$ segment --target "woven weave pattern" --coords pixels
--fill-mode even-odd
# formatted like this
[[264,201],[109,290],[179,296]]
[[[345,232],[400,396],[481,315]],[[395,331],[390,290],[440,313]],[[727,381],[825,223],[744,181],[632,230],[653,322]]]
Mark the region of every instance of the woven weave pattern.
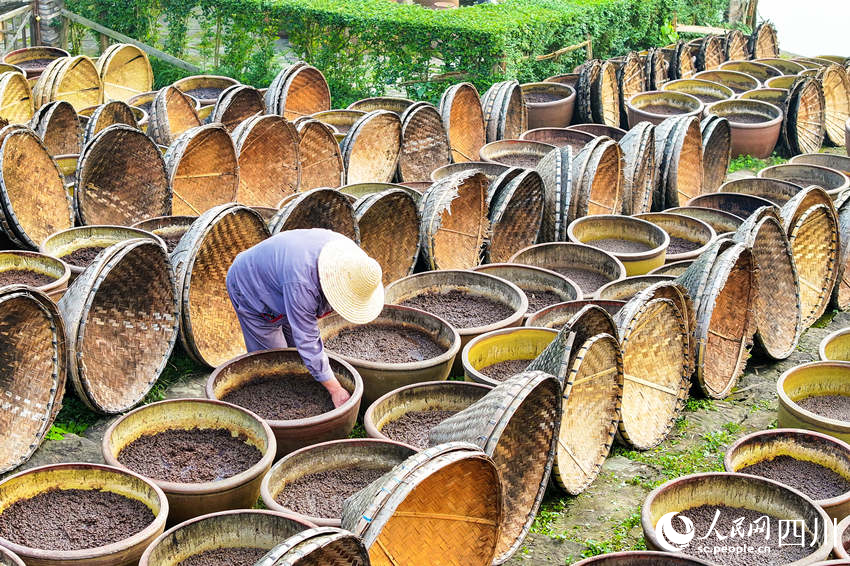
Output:
[[540,175],[534,171],[525,171],[516,177],[496,194],[490,207],[491,235],[489,245],[489,262],[499,262],[506,261],[520,250],[534,244],[540,231],[544,202],[544,186]]
[[628,122],[626,111],[626,103],[633,95],[643,92],[647,89],[647,84],[645,70],[639,55],[635,51],[630,51],[624,58],[617,69],[616,73],[618,84],[620,123],[621,127],[627,128]]
[[399,189],[392,189],[365,197],[358,201],[354,214],[359,229],[360,243],[363,250],[381,265],[383,274],[383,281],[385,285],[410,274],[414,268],[419,249],[419,217],[416,204],[410,195]]
[[444,128],[447,134],[453,162],[478,161],[480,148],[486,143],[485,126],[482,106],[477,91],[471,83],[461,83],[450,87],[442,95],[440,106],[440,112]]
[[252,87],[240,84],[229,87],[223,91],[217,100],[211,116],[211,123],[222,123],[229,132],[233,132],[237,126],[249,118],[263,113],[265,108],[262,96],[258,90]]
[[248,118],[232,131],[239,168],[239,184],[236,195],[236,201],[249,206],[273,207],[284,198],[297,192],[300,184],[301,170],[299,151],[299,136],[294,126],[279,116],[261,115]]
[[43,106],[37,110],[32,119],[30,126],[43,141],[48,152],[52,156],[75,154],[79,154],[81,149],[82,131],[77,113],[69,103],[60,101]]
[[498,82],[491,86],[481,99],[486,135],[486,141],[490,143],[506,139],[517,139],[527,129],[528,119],[527,109],[523,93],[517,80]]
[[83,142],[84,146],[95,137],[95,135],[111,125],[118,124],[123,124],[128,125],[134,128],[138,127],[135,117],[131,109],[126,103],[118,101],[111,101],[96,108],[90,116],[85,128],[83,136]]
[[799,275],[802,319],[803,327],[808,327],[822,315],[829,301],[837,275],[838,236],[835,216],[830,209],[823,205],[815,205],[802,213],[790,232],[789,239],[794,260]]
[[359,243],[359,232],[352,205],[348,198],[339,191],[332,189],[315,189],[304,193],[300,194],[287,201],[269,223],[272,235],[287,230],[317,228],[324,228],[338,232]]
[[157,92],[150,107],[150,120],[147,134],[156,142],[161,145],[169,146],[184,132],[201,125],[194,103],[188,96],[173,86],[169,86]]
[[401,122],[398,115],[390,111],[376,110],[366,114],[355,123],[340,144],[345,167],[347,184],[367,182],[390,182],[394,176],[401,146]]
[[96,67],[103,82],[104,100],[115,100],[126,101],[131,97],[151,90],[154,81],[153,72],[147,54],[136,46],[128,44],[114,44],[107,48],[101,55],[96,63]]
[[611,214],[621,214],[624,204],[623,192],[624,179],[621,163],[622,152],[616,142],[607,137],[598,137],[578,153],[573,163],[573,175],[575,186],[572,192],[573,200],[567,216],[569,222],[588,215]]
[[637,214],[649,211],[652,203],[652,195],[656,182],[655,145],[654,126],[648,122],[640,122],[633,128],[620,140],[619,144],[622,155],[623,181],[623,214]]
[[28,123],[32,117],[34,112],[32,93],[28,82],[21,73],[5,72],[0,77],[0,117],[10,123]]
[[405,111],[401,118],[402,124],[401,134],[402,138],[398,164],[398,175],[401,180],[406,182],[417,181],[428,181],[432,171],[442,166],[449,164],[451,159],[448,137],[444,128],[439,111],[432,105],[425,103],[416,103]]
[[731,158],[731,128],[727,119],[712,115],[703,119],[701,123],[703,166],[703,192],[716,192],[724,181]]
[[40,107],[49,102],[61,100],[68,101],[77,111],[101,104],[103,96],[103,85],[97,69],[91,59],[85,56],[59,58],[51,62],[39,78],[33,89],[33,95],[36,106]]
[[302,532],[286,540],[257,562],[255,566],[370,566],[368,553],[359,538],[349,532],[331,527],[317,527]]
[[328,126],[316,120],[307,120],[297,125],[297,130],[300,136],[299,147],[299,152],[301,171],[301,191],[322,187],[336,188],[344,185],[345,171],[340,147]]
[[266,94],[266,108],[269,113],[281,115],[291,121],[323,111],[329,110],[331,106],[331,95],[324,75],[316,68],[308,65],[301,60],[280,71],[270,85]]

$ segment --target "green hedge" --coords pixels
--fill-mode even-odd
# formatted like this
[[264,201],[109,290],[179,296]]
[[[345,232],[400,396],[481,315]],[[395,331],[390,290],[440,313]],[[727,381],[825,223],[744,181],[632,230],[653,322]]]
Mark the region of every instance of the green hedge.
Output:
[[[177,55],[186,47],[186,20],[191,13],[205,28],[202,50],[209,50],[208,31],[215,25],[222,29],[222,59],[215,70],[264,87],[275,73],[272,45],[278,34],[287,36],[299,56],[322,70],[329,81],[335,108],[357,99],[384,93],[386,85],[407,90],[409,97],[436,101],[448,84],[468,79],[482,91],[495,82],[509,78],[525,81],[539,80],[553,74],[568,72],[584,58],[584,49],[544,62],[533,58],[582,41],[588,33],[593,37],[593,56],[605,58],[669,42],[669,24],[675,12],[679,22],[718,26],[724,22],[729,0],[507,0],[502,3],[463,7],[453,10],[433,10],[389,0],[146,0],[122,4],[136,6],[133,23],[127,20],[127,7],[116,19],[102,23],[129,34],[140,32]],[[69,0],[69,6],[93,14],[107,14],[121,3],[114,0]],[[153,21],[158,17],[168,23],[167,34],[159,38],[155,26],[138,24]],[[450,80],[433,82],[434,75],[457,73]],[[148,17],[138,18],[138,5],[150,7]]]

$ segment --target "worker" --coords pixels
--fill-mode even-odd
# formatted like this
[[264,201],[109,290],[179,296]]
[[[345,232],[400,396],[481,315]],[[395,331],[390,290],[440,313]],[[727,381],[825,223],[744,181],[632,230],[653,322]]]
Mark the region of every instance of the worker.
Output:
[[240,253],[228,271],[226,282],[228,293],[239,320],[248,352],[294,346],[313,377],[327,389],[335,407],[339,407],[349,399],[350,393],[341,386],[331,369],[318,329],[318,319],[333,311],[354,324],[365,324],[375,319],[383,308],[384,298],[381,267],[354,242],[343,235],[326,229],[300,229],[281,232]]

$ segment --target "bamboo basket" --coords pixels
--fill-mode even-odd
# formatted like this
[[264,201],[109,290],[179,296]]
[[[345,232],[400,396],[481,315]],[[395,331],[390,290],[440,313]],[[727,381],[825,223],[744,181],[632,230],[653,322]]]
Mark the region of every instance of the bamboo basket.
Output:
[[802,77],[791,86],[784,111],[785,121],[785,147],[781,148],[786,155],[791,156],[803,153],[809,153],[818,152],[826,135],[825,123],[826,119],[825,96],[819,81],[813,77]]
[[624,128],[628,128],[628,121],[626,109],[626,102],[634,95],[647,90],[647,79],[645,69],[640,57],[637,52],[631,51],[627,53],[622,62],[617,65],[616,74],[618,85],[618,91],[620,118],[619,125]]
[[[287,485],[309,475],[333,470],[355,468],[376,470],[385,474],[418,452],[407,445],[389,440],[382,440],[357,438],[351,439],[334,440],[305,447],[288,454],[276,462],[272,468],[263,478],[261,489],[262,500],[266,508],[300,518],[305,521],[321,526],[330,527],[340,527],[341,517],[301,513],[288,508],[276,500]],[[303,503],[308,503],[310,499],[308,494],[303,494]]]
[[542,142],[560,148],[568,147],[572,149],[573,154],[577,154],[586,144],[593,140],[596,136],[585,131],[577,130],[571,127],[565,128],[550,128],[548,127],[529,130],[521,134],[519,140]]
[[390,182],[395,174],[401,148],[402,124],[397,114],[384,110],[378,110],[366,114],[354,124],[340,144],[346,175],[346,184],[369,182]]
[[387,393],[372,403],[367,409],[363,418],[363,424],[368,437],[380,440],[394,440],[384,434],[383,429],[390,423],[413,411],[439,410],[444,411],[461,411],[478,401],[492,389],[490,385],[460,381],[429,381],[404,386]]
[[[539,292],[551,292],[557,294],[562,302],[580,300],[583,295],[578,285],[563,275],[550,270],[526,265],[506,263],[492,263],[479,266],[473,270],[505,279],[516,285],[527,295]],[[535,313],[527,312],[528,317]]]
[[331,109],[331,97],[327,82],[323,74],[316,68],[302,62],[298,62],[281,71],[270,86],[266,96],[266,111],[283,116],[290,121],[322,111]]
[[707,192],[718,191],[725,179],[731,160],[732,136],[729,121],[725,118],[711,115],[701,120],[700,124],[702,145],[703,178],[702,191]]
[[724,182],[717,190],[723,193],[738,193],[756,196],[769,201],[777,206],[782,206],[802,190],[801,186],[792,182],[779,179],[764,177],[750,177]]
[[[10,362],[6,370],[4,408],[0,415],[0,447],[0,474],[16,468],[27,461],[40,445],[59,411],[65,391],[69,353],[62,316],[53,301],[44,292],[22,285],[12,285],[0,289],[0,310],[4,335],[3,347],[4,355]],[[14,265],[15,259],[28,266],[30,257],[12,256],[15,252],[6,252],[1,256],[4,266]]]
[[397,168],[397,177],[403,181],[425,181],[429,179],[432,171],[451,162],[451,155],[448,138],[444,129],[439,111],[432,105],[425,103],[416,103],[408,108],[401,116],[401,144]]
[[321,187],[337,188],[345,184],[345,168],[340,148],[330,128],[317,120],[307,120],[296,126],[300,138],[298,151],[300,160],[301,171],[300,190],[304,191]]
[[690,389],[689,358],[689,328],[686,321],[686,313],[682,313],[674,302],[665,298],[652,298],[641,294],[628,302],[615,317],[621,336],[620,349],[622,357],[624,378],[622,406],[622,418],[619,422],[619,433],[628,445],[640,450],[645,450],[654,447],[665,439],[682,410]]
[[682,40],[680,40],[660,50],[666,60],[668,72],[668,77],[671,81],[687,79],[693,76],[697,70],[690,46]]
[[618,215],[600,215],[581,218],[571,223],[568,228],[568,235],[571,241],[595,247],[594,242],[598,240],[617,239],[635,242],[649,246],[646,251],[632,252],[625,251],[607,252],[618,259],[625,267],[627,276],[642,275],[664,263],[670,239],[667,233],[655,224],[637,218]]
[[795,225],[805,211],[812,206],[820,204],[832,210],[837,217],[835,210],[835,203],[826,192],[825,190],[818,186],[809,186],[800,191],[793,197],[788,202],[794,201],[794,204],[788,206],[787,214],[781,214],[783,227],[787,233],[790,233],[791,228]]
[[850,80],[844,67],[837,64],[833,64],[818,70],[817,79],[821,84],[824,93],[825,109],[825,126],[827,139],[833,144],[839,146],[844,143],[844,125],[850,117]]
[[833,208],[823,204],[818,204],[805,208],[797,209],[798,197],[788,202],[782,209],[782,218],[785,223],[792,214],[798,217],[786,229],[799,279],[800,301],[803,328],[807,328],[823,314],[831,298],[837,277],[839,253],[837,217]]
[[748,39],[740,30],[729,30],[724,37],[724,51],[726,56],[726,60],[745,60],[750,58]]
[[695,55],[695,66],[698,71],[712,70],[720,67],[726,60],[722,36],[714,35],[708,35],[698,41],[698,45]]
[[171,256],[181,314],[180,339],[184,350],[198,363],[214,367],[246,351],[240,325],[230,302],[226,287],[226,274],[237,254],[269,237],[269,231],[260,215],[248,208],[231,204],[216,207],[201,215],[181,239]]
[[591,296],[599,287],[587,283],[583,284],[575,278],[575,273],[588,272],[597,275],[606,282],[624,278],[626,274],[626,269],[621,261],[612,255],[599,249],[588,245],[573,243],[558,242],[554,243],[538,244],[520,251],[510,258],[509,263],[518,263],[548,269],[559,273],[576,282],[585,296]]
[[803,566],[825,560],[831,552],[834,539],[832,522],[826,513],[810,499],[797,490],[774,481],[746,474],[724,473],[698,473],[671,480],[652,491],[645,500],[641,512],[641,523],[648,548],[654,550],[668,550],[671,545],[660,538],[655,527],[666,513],[677,514],[701,505],[714,505],[748,509],[759,515],[767,515],[798,524],[804,524],[813,540],[811,548],[815,547],[807,557],[787,564],[791,566]]
[[487,201],[488,209],[491,213],[494,212],[494,201],[512,181],[518,177],[524,172],[529,170],[517,167],[510,167],[501,174],[498,177],[491,181],[487,191]]
[[698,258],[678,280],[693,298],[696,315],[696,326],[694,330],[696,341],[696,377],[701,388],[708,397],[719,399],[726,397],[735,385],[744,368],[756,326],[756,320],[752,310],[757,291],[753,253],[744,245],[737,243],[730,245],[728,240],[720,239]]
[[647,274],[627,277],[623,279],[608,283],[599,288],[593,296],[599,300],[628,301],[638,293],[656,283],[675,280],[675,276],[669,275]]
[[351,128],[366,112],[358,110],[340,109],[333,109],[315,113],[311,117],[322,122],[330,127],[336,132],[342,134],[347,134]]
[[839,309],[846,310],[850,304],[850,270],[848,270],[848,263],[850,263],[850,244],[847,237],[841,237],[841,234],[850,234],[850,199],[846,199],[838,206],[837,215],[838,221],[839,245],[839,250],[836,280],[832,297],[832,301]]
[[202,122],[198,115],[197,110],[191,98],[176,88],[172,86],[159,90],[154,98],[149,111],[150,119],[147,134],[158,144],[169,146],[181,135],[190,129],[200,126]]
[[199,215],[213,207],[225,203],[234,202],[239,184],[239,172],[234,144],[230,136],[222,125],[211,124],[190,129],[179,136],[169,148],[164,157],[169,180],[173,190],[173,213],[179,215]]
[[86,268],[73,265],[62,259],[79,249],[91,247],[104,249],[124,241],[132,239],[148,238],[165,247],[164,243],[160,237],[144,230],[119,226],[81,226],[60,231],[48,237],[40,246],[41,252],[61,260],[69,266],[71,272],[70,280],[74,281]]
[[536,171],[529,170],[521,173],[513,179],[494,196],[490,209],[489,217],[491,228],[488,250],[489,261],[494,262],[506,261],[517,252],[535,243],[540,231],[544,205],[544,186],[542,178]]
[[536,169],[541,177],[544,187],[543,210],[538,241],[542,243],[546,242],[565,241],[567,237],[566,232],[568,221],[567,217],[572,201],[573,180],[572,171],[573,151],[571,147],[555,148],[541,159]]
[[677,277],[683,273],[693,262],[693,260],[678,260],[680,261],[671,262],[657,268],[649,272],[648,275],[672,275]]
[[494,83],[481,98],[481,102],[487,143],[508,139],[517,139],[522,133],[528,129],[528,115],[525,99],[520,84],[515,80]]
[[622,152],[619,145],[610,138],[602,136],[595,139],[577,154],[572,163],[572,174],[574,182],[571,205],[567,214],[567,221],[571,222],[578,218],[597,215],[618,215],[624,210],[626,200],[631,201],[631,195],[624,195],[624,173],[622,167]]
[[25,77],[20,73],[7,71],[0,74],[0,118],[10,123],[26,124],[31,120],[34,113],[33,96],[30,86]]
[[420,206],[421,219],[420,232],[420,243],[423,259],[430,269],[466,269],[479,265],[482,246],[489,233],[488,213],[486,200],[487,182],[483,173],[468,171],[453,175],[434,184],[423,196]]
[[481,159],[488,162],[498,163],[510,167],[517,167],[531,169],[537,168],[540,160],[556,147],[546,143],[514,139],[503,139],[488,143],[480,149]]
[[647,212],[651,209],[653,191],[656,183],[657,168],[655,162],[655,139],[654,132],[655,126],[648,122],[640,122],[628,131],[619,144],[622,155],[623,185],[623,214],[637,214]]
[[[491,331],[477,336],[466,344],[461,354],[461,360],[466,381],[496,387],[506,380],[491,376],[481,371],[494,364],[509,361],[524,361],[526,367],[549,347],[559,332],[552,329],[521,327],[515,327]],[[564,376],[551,372],[547,372],[562,380]]]
[[757,291],[753,307],[756,330],[755,336],[759,344],[768,355],[775,359],[786,359],[794,350],[802,330],[800,284],[791,248],[775,207],[760,209],[747,219],[735,234],[734,240],[743,243],[751,250],[756,269],[755,274]]
[[38,107],[53,101],[64,100],[68,102],[77,110],[101,104],[103,97],[103,83],[92,60],[84,55],[66,58],[58,59],[49,64],[36,83],[33,89],[34,104]]
[[750,60],[752,61],[729,61],[724,63],[720,66],[720,70],[729,70],[744,73],[755,78],[764,84],[768,79],[781,76],[783,73],[778,69],[766,64]]
[[0,252],[0,274],[9,271],[33,272],[50,277],[51,281],[35,288],[46,294],[55,302],[59,300],[67,288],[71,273],[68,265],[56,258],[36,252],[13,250]]
[[674,253],[668,248],[664,263],[670,263],[685,260],[693,260],[705,251],[717,236],[715,230],[707,223],[699,219],[682,215],[663,212],[661,213],[651,213],[636,215],[635,217],[648,221],[662,228],[672,238],[676,237],[699,245],[695,250]]
[[619,82],[617,76],[616,66],[611,61],[603,61],[599,68],[599,73],[595,78],[591,76],[590,87],[592,118],[594,123],[603,124],[609,126],[618,126],[620,122],[620,105]]
[[764,198],[758,196],[742,193],[728,193],[717,192],[713,193],[706,193],[692,198],[686,203],[688,207],[701,207],[712,208],[726,212],[743,219],[748,217],[757,210],[764,206],[773,206],[772,202]]
[[503,564],[516,552],[527,534],[542,500],[552,467],[561,423],[561,386],[557,379],[543,372],[527,371],[502,383],[475,404],[447,419],[430,431],[431,446],[452,441],[474,442],[492,457],[502,479],[503,492],[501,525],[494,564]]
[[99,133],[111,125],[120,124],[127,125],[134,129],[139,130],[137,122],[131,108],[126,103],[118,101],[111,101],[94,109],[86,125],[83,135],[83,148]]
[[[67,340],[77,354],[70,365],[70,376],[78,396],[90,409],[103,414],[116,414],[124,412],[141,402],[165,368],[177,338],[179,321],[173,281],[164,244],[146,239],[132,239],[112,246],[100,254],[93,264],[75,280],[58,304],[67,324]],[[143,293],[140,288],[142,279],[146,287]]]
[[668,71],[666,62],[663,53],[660,49],[651,48],[647,51],[639,53],[642,56],[647,79],[647,89],[655,90],[660,89],[662,85],[668,81]]
[[163,156],[152,140],[135,128],[123,124],[110,126],[102,131],[87,144],[79,159],[77,181],[73,196],[76,215],[81,224],[105,224],[129,226],[148,218],[169,215],[172,209],[172,196]]
[[251,509],[241,509],[208,514],[198,517],[177,525],[165,532],[150,544],[138,562],[139,566],[177,566],[193,556],[208,551],[213,551],[224,548],[242,548],[246,547],[272,550],[282,541],[315,526],[297,517],[267,510]]
[[698,206],[687,206],[685,207],[677,207],[666,209],[665,212],[688,216],[702,220],[711,226],[718,235],[725,234],[736,231],[743,222],[743,218],[734,214],[713,208]]
[[822,187],[835,201],[839,195],[850,187],[850,178],[840,171],[823,166],[803,164],[797,162],[767,167],[758,172],[758,177],[787,181],[802,187],[813,185]]
[[115,100],[126,102],[132,97],[151,90],[153,86],[154,76],[147,54],[142,50],[134,45],[124,43],[110,45],[101,55],[96,62],[96,68],[103,83],[105,101]]
[[439,107],[444,129],[448,138],[452,161],[456,163],[479,160],[479,151],[486,142],[485,124],[483,111],[477,90],[471,83],[462,83],[449,87],[442,95]]
[[70,104],[62,101],[47,104],[36,111],[30,123],[30,127],[35,131],[42,140],[48,152],[51,156],[79,154],[82,148],[82,128],[76,112]]
[[33,46],[15,50],[5,54],[2,59],[3,64],[13,65],[23,70],[27,79],[37,78],[41,75],[49,63],[56,59],[70,57],[70,54],[65,50],[57,47],[41,46]]
[[[812,462],[833,471],[843,478],[850,479],[850,445],[842,441],[820,433],[791,429],[779,429],[754,432],[740,439],[727,449],[724,461],[724,467],[727,472],[737,472],[743,468],[765,461],[769,461],[781,456],[791,457],[797,460]],[[846,516],[850,507],[850,493],[844,493],[830,498],[813,500],[833,519],[839,522]]]
[[242,123],[252,117],[263,114],[265,110],[263,98],[257,89],[250,86],[236,84],[224,90],[216,102],[210,119],[211,123],[222,123],[231,134]]
[[[499,541],[504,495],[497,464],[474,444],[453,442],[427,449],[410,458],[383,477],[347,500],[343,510],[342,527],[360,537],[369,553],[372,565],[404,564],[411,566],[427,566],[434,561],[433,549],[440,548],[440,558],[447,563],[474,566],[489,566],[495,558]],[[446,515],[456,519],[450,528],[446,528]]]
[[286,230],[317,228],[323,228],[340,233],[356,242],[360,241],[358,226],[355,218],[352,204],[346,196],[334,189],[315,189],[302,193],[296,194],[289,200],[282,204],[278,212],[269,223],[269,228],[272,234],[276,234]]
[[188,230],[197,218],[193,216],[164,216],[147,219],[132,225],[131,227],[149,232],[161,238],[165,244],[169,253],[173,252],[179,240]]
[[363,197],[357,201],[354,210],[354,218],[359,231],[360,244],[364,251],[381,265],[384,285],[411,274],[419,254],[419,215],[415,200],[407,193],[399,189],[388,190]]
[[778,427],[783,428],[803,429],[821,433],[845,442],[850,441],[850,422],[829,418],[805,409],[796,403],[800,400],[811,396],[828,395],[848,396],[848,370],[850,370],[850,363],[842,361],[816,361],[795,366],[785,371],[779,378],[777,385],[777,392],[779,400],[778,417]]
[[690,116],[667,118],[655,128],[655,161],[658,168],[657,173],[658,184],[653,196],[652,211],[658,211],[672,207],[677,207],[702,193],[703,171],[703,153],[699,118]]
[[757,26],[749,38],[748,47],[752,59],[771,58],[778,58],[780,53],[777,33],[774,25],[769,22],[763,22]]
[[377,110],[383,110],[392,112],[400,116],[413,105],[416,104],[411,100],[406,98],[386,96],[376,97],[362,99],[353,103],[348,106],[349,110],[361,111],[365,113],[371,112]]
[[[625,301],[582,300],[563,303],[549,307],[550,312],[541,316],[535,314],[532,318],[545,324],[545,328],[551,328],[559,330],[558,334],[545,349],[529,366],[528,370],[543,371],[558,378],[563,383],[577,360],[581,346],[594,337],[601,334],[610,336],[618,341],[618,330],[612,316],[624,305]],[[537,322],[530,320],[528,326]]]
[[369,566],[369,554],[360,538],[348,531],[332,527],[315,527],[304,531],[287,539],[271,550],[254,565],[257,566],[295,566],[296,564],[306,566],[334,565]]
[[37,249],[40,242],[53,233],[73,226],[73,213],[64,185],[63,178],[56,164],[51,158],[44,144],[33,131],[24,126],[8,126],[0,131],[0,206],[0,228],[13,243],[24,248]]
[[478,161],[464,161],[446,165],[436,169],[430,175],[432,182],[436,182],[463,171],[477,170],[483,174],[491,184],[511,167],[497,163]]
[[694,78],[718,83],[732,89],[737,95],[752,90],[758,89],[762,86],[760,81],[754,77],[745,73],[725,69],[704,71],[695,74]]
[[299,135],[294,126],[281,117],[268,115],[258,115],[247,118],[232,131],[238,167],[239,184],[236,193],[236,201],[249,206],[275,207],[280,200],[299,191],[301,168],[299,152]]
[[199,101],[201,106],[212,105],[216,103],[220,96],[227,88],[240,84],[234,79],[229,77],[212,75],[199,75],[182,78],[171,85],[187,95],[191,96]]

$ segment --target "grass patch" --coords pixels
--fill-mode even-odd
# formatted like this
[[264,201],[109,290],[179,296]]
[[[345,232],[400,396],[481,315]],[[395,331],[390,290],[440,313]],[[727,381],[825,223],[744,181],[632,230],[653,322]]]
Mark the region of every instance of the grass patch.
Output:
[[838,310],[834,309],[825,313],[817,320],[810,327],[819,328],[827,328],[838,313]]
[[628,539],[629,534],[632,529],[640,525],[640,508],[624,520],[613,527],[611,533],[611,538],[605,541],[596,541],[591,539],[580,542],[587,547],[582,553],[582,557],[586,558],[599,555],[630,550],[646,550],[645,540],[642,535],[635,543],[631,543]]
[[718,411],[713,399],[689,397],[685,404],[684,410],[688,412],[696,412],[701,410],[712,411]]
[[348,438],[352,439],[361,438],[368,438],[364,427],[360,422],[356,422],[353,428],[348,437]]
[[787,159],[780,157],[775,153],[766,159],[761,159],[746,155],[739,156],[731,161],[728,172],[731,173],[741,170],[747,170],[758,171],[770,166],[786,163]]
[[568,506],[567,502],[562,498],[557,498],[559,499],[544,501],[541,505],[529,532],[545,535],[554,539],[561,540],[565,538],[563,534],[555,531],[552,527],[553,524]]
[[192,374],[200,372],[204,370],[201,366],[194,362],[180,347],[176,347],[167,363],[165,368],[156,383],[143,400],[141,404],[148,404],[164,400],[166,391],[171,385]]

